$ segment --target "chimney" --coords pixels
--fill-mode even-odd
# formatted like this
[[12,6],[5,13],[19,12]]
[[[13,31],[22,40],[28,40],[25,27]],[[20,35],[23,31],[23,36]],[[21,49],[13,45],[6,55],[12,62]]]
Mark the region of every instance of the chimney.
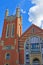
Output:
[[17,8],[16,11],[16,17],[20,17],[20,8]]

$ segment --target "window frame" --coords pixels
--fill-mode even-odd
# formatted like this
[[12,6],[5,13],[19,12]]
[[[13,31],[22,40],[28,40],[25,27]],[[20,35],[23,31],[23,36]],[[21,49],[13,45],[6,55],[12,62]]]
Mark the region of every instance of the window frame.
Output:
[[14,37],[15,30],[14,32],[15,28],[15,24],[11,24],[11,37]]
[[[9,52],[5,54],[5,58],[6,60],[10,60],[10,56],[11,57]],[[9,58],[7,58],[7,54],[9,54]]]
[[10,37],[9,36],[10,30],[10,26],[11,25],[7,24],[6,31],[6,38]]

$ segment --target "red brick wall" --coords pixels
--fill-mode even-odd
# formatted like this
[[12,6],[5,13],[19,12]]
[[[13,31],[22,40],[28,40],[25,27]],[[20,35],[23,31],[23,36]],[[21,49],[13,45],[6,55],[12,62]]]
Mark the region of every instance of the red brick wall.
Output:
[[[0,65],[4,65],[5,63],[9,63],[9,65],[13,65],[11,64],[16,65],[17,65],[19,64],[15,62],[19,61],[19,57],[18,48],[18,41],[17,28],[17,18],[11,22],[12,25],[13,23],[15,26],[15,33],[13,38],[9,37],[10,38],[6,38],[6,28],[7,24],[10,24],[10,22],[11,21],[4,20],[4,24],[2,34],[2,38],[0,39],[4,41],[4,45],[1,47],[0,45],[0,50],[1,48],[0,53],[0,59],[1,57],[0,62],[1,62]],[[12,45],[14,48],[14,50],[3,50],[2,48],[7,45]],[[10,57],[11,55],[10,60],[6,60],[5,57],[5,55],[7,52],[10,53]],[[16,42],[15,44],[15,40],[16,38]]]
[[[31,26],[31,27],[26,30],[27,31],[23,33],[23,34],[19,39],[19,58],[20,64],[24,64],[24,46],[26,39],[27,39],[31,36],[33,35],[40,36],[42,39],[43,37],[43,30],[34,25]],[[34,34],[32,31],[33,27],[35,31],[34,30]]]

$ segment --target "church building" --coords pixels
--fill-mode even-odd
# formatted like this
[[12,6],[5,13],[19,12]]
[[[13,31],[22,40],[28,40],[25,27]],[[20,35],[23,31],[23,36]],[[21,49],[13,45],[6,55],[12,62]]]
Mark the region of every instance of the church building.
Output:
[[22,32],[22,18],[20,14],[20,8],[17,8],[16,10],[16,14],[14,15],[9,16],[8,14],[8,10],[6,10],[4,19],[4,23],[2,33],[2,35],[0,39],[0,65],[43,65],[43,29],[42,29],[37,26],[33,24],[23,33]]

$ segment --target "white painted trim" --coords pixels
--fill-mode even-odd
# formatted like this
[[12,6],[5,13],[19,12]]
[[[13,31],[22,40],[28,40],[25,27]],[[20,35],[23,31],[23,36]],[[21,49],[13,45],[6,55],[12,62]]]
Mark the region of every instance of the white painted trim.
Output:
[[[35,36],[35,37],[38,37],[39,38],[39,44],[40,44],[40,39],[41,37],[36,35],[31,35],[28,39],[26,39],[25,43],[24,43],[24,65],[25,65],[26,61],[25,59],[26,57],[25,57],[25,46],[26,46],[26,41],[29,40],[29,56],[31,52],[31,47],[30,47],[30,39],[31,39],[31,37]],[[41,51],[41,48],[40,48],[40,51]],[[41,47],[41,46],[40,46]]]
[[[24,65],[26,64],[26,58],[25,53],[26,55],[26,50],[25,45],[26,47],[26,42],[29,41],[28,45],[29,44],[30,45],[30,43],[29,38],[27,39],[26,40],[24,44]],[[29,54],[29,58],[30,57],[30,46],[29,48],[29,52],[28,50]],[[31,59],[29,59],[29,60],[30,60]]]

